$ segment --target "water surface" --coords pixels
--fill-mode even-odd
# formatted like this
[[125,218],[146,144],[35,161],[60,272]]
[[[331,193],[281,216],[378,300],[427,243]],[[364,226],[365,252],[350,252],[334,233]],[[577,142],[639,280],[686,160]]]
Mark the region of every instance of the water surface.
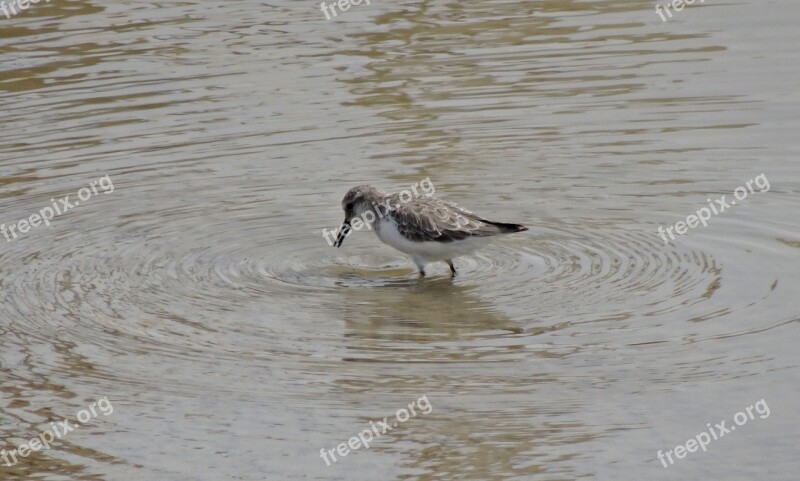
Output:
[[[50,448],[10,467],[0,464],[0,479],[89,480],[479,479],[486,480],[664,479],[791,480],[797,470],[798,398],[798,210],[800,198],[797,4],[787,1],[694,4],[663,23],[649,1],[425,2],[372,0],[327,21],[315,2],[110,2],[51,0],[0,23],[0,167],[0,222],[12,225],[107,175],[114,185],[44,225],[0,245],[0,448],[11,449],[107,395],[114,413],[93,419]],[[429,278],[418,280],[412,263],[367,232],[356,233],[337,251],[320,234],[342,222],[340,200],[350,186],[366,183],[397,192],[429,176],[438,194],[493,219],[525,223],[530,229],[455,262],[460,274],[451,281],[446,264],[431,265]],[[762,399],[771,411],[665,469],[657,456]],[[771,185],[666,245],[656,229],[674,224],[762,173]],[[425,395],[432,407],[328,467],[319,455]]]

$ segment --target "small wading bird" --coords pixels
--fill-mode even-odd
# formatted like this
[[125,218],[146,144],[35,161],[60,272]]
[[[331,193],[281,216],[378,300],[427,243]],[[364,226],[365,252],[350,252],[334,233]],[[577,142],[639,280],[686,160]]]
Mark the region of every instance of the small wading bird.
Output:
[[334,244],[338,249],[351,230],[351,222],[360,216],[368,226],[373,222],[365,221],[368,213],[373,220],[375,233],[382,242],[410,256],[419,270],[420,276],[425,276],[425,264],[444,260],[449,266],[453,277],[456,273],[452,259],[469,253],[491,242],[493,237],[502,234],[526,231],[527,227],[519,224],[495,222],[487,220],[453,203],[431,197],[417,197],[403,202],[401,193],[385,194],[370,186],[362,185],[349,190],[341,202],[346,217]]

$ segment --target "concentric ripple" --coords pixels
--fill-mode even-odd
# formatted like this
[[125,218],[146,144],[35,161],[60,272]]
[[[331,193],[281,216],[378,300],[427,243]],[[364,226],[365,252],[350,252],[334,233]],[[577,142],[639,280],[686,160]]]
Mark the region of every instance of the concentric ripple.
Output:
[[686,305],[701,301],[711,285],[718,281],[719,271],[711,257],[703,252],[683,251],[671,246],[663,246],[651,232],[618,228],[588,227],[586,222],[580,229],[567,226],[537,229],[539,235],[534,239],[512,239],[502,246],[479,254],[467,267],[465,274],[475,273],[478,282],[497,283],[497,303],[513,305],[515,300],[533,296],[535,300],[537,318],[607,318],[632,315],[646,316],[682,305]]
[[[259,198],[260,185],[243,187],[230,202],[233,210],[208,210],[199,199],[175,198],[165,191],[155,207],[132,209],[123,197],[105,197],[58,220],[54,228],[12,244],[0,256],[0,262],[26,268],[3,270],[3,289],[12,313],[11,327],[45,343],[54,335],[83,349],[99,349],[134,357],[145,353],[168,362],[185,358],[201,364],[224,360],[254,368],[268,368],[276,361],[323,355],[357,358],[352,352],[340,353],[342,341],[336,328],[390,321],[395,328],[381,331],[391,347],[399,345],[417,360],[439,359],[428,343],[408,343],[404,327],[411,323],[425,330],[427,338],[460,341],[459,333],[534,336],[549,329],[565,329],[568,336],[631,333],[619,341],[632,344],[662,341],[686,329],[659,330],[662,325],[717,317],[746,306],[748,301],[715,296],[722,283],[722,266],[701,243],[699,249],[686,242],[663,244],[652,228],[585,219],[538,219],[527,232],[501,237],[495,243],[471,255],[454,259],[459,274],[452,280],[444,262],[428,266],[428,277],[420,279],[410,258],[380,243],[371,232],[356,233],[341,249],[332,248],[310,226],[307,218],[276,210],[273,199]],[[709,338],[750,329],[742,323],[707,324],[693,335]],[[511,338],[486,344],[470,340],[470,348],[498,352],[520,342]],[[129,364],[131,382],[148,382],[145,364]],[[97,213],[118,210],[127,213],[117,222],[105,222]],[[392,361],[391,351],[372,351],[357,357]],[[322,210],[312,224],[321,225],[338,212]],[[19,204],[21,214],[34,201]],[[739,263],[746,267],[750,257],[743,256]],[[500,358],[519,355],[508,350]]]
[[[50,252],[27,255],[28,271],[6,281],[6,293],[31,332],[39,331],[44,339],[51,328],[67,330],[74,339],[89,340],[119,351],[160,350],[171,356],[236,356],[239,351],[284,352],[279,338],[288,327],[282,323],[263,323],[261,319],[327,318],[341,294],[387,287],[406,294],[449,277],[446,264],[432,265],[427,279],[420,279],[408,257],[381,244],[371,235],[340,249],[332,249],[317,238],[297,236],[291,226],[280,229],[260,228],[246,234],[247,239],[232,241],[217,234],[175,230],[166,222],[159,232],[121,231],[106,227],[61,239]],[[463,309],[496,309],[524,328],[531,323],[564,322],[651,316],[703,301],[719,280],[720,271],[708,254],[661,245],[652,233],[618,227],[612,229],[583,222],[572,224],[557,223],[537,225],[532,232],[504,237],[492,246],[456,260],[458,276],[449,284],[485,301]],[[40,316],[42,309],[63,313],[58,316]],[[192,238],[192,243],[181,242],[181,237]],[[286,355],[303,355],[302,349]],[[363,302],[383,302],[378,298]]]

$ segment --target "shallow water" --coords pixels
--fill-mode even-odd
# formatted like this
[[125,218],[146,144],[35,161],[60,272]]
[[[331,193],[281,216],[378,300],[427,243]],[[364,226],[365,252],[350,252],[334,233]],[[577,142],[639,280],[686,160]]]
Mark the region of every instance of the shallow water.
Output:
[[[370,2],[327,21],[315,2],[260,4],[181,2],[82,2],[51,0],[9,19],[0,15],[0,87],[4,114],[0,122],[0,222],[12,225],[107,175],[110,185],[58,217],[0,245],[0,449],[10,450],[106,396],[113,406],[45,450],[0,468],[0,479],[85,480],[479,479],[484,480],[664,479],[791,480],[799,467],[795,446],[798,433],[798,269],[800,189],[798,95],[797,4],[786,1],[690,5],[663,23],[648,1],[436,2]],[[396,192],[429,177],[439,195],[493,219],[525,223],[529,230],[455,261],[460,274],[451,281],[446,264],[434,264],[420,281],[411,262],[364,231],[354,234],[337,251],[320,234],[342,223],[340,199],[350,186],[367,183]],[[664,469],[656,454],[680,444],[763,399],[770,411]],[[328,467],[319,455],[424,396],[431,406]],[[666,245],[656,229],[673,225],[761,174],[770,183]]]

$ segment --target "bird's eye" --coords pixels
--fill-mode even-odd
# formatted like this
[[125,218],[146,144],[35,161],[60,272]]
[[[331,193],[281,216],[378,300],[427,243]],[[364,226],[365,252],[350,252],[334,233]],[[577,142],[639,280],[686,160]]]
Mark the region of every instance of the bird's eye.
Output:
[[346,204],[346,210],[352,210],[354,206],[354,203],[352,202],[350,202]]

